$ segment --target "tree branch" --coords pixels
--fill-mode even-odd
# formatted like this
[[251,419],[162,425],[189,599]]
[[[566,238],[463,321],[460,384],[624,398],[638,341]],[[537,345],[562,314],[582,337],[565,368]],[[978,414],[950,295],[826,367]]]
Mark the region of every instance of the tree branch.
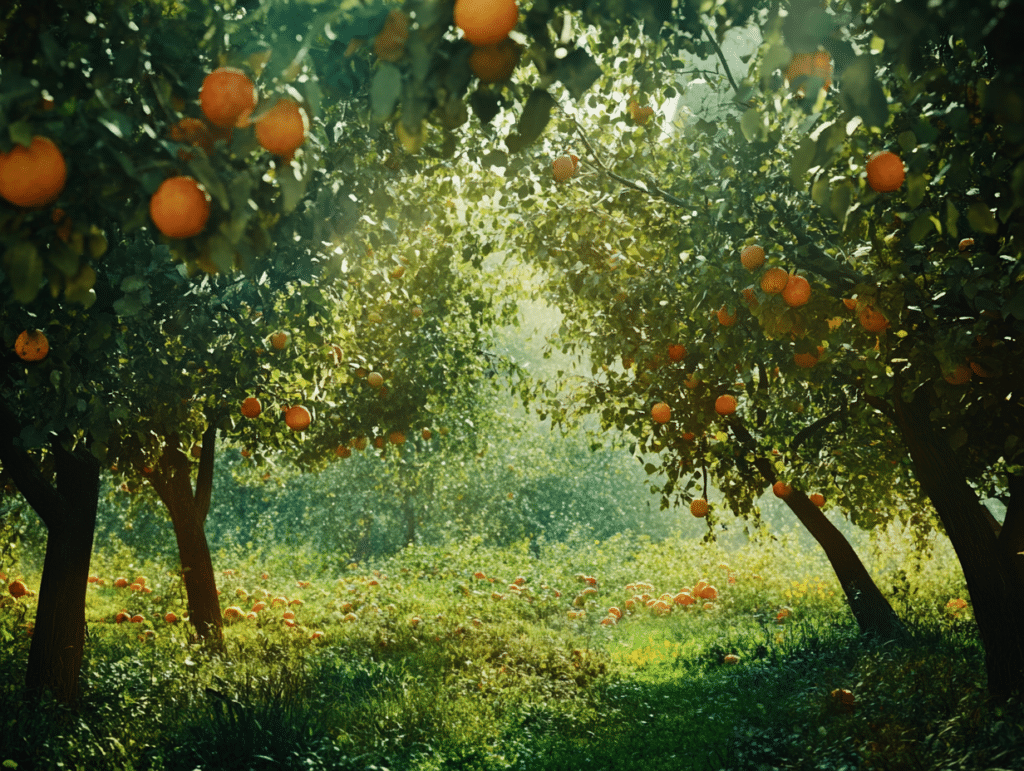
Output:
[[719,45],[703,21],[700,21],[700,25],[703,32],[714,49],[725,71],[727,77],[732,87],[737,94],[739,93],[739,88],[732,74],[723,52]]
[[202,436],[202,448],[195,490],[195,504],[197,508],[197,514],[200,524],[203,524],[209,511],[212,494],[215,452],[216,448],[217,420],[212,420]]
[[798,432],[790,444],[791,450],[797,450],[802,443],[820,429],[830,424],[843,415],[846,411],[846,404],[844,406],[818,419],[802,429]]
[[58,518],[65,502],[25,449],[17,444],[21,429],[21,422],[6,404],[0,403],[0,464],[11,477],[21,494],[49,529],[59,526]]

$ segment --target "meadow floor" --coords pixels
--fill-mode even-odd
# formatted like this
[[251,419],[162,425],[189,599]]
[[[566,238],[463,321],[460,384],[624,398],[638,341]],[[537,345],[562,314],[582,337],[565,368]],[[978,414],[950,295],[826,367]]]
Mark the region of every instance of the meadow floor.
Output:
[[[226,624],[224,648],[192,644],[188,624],[163,620],[186,609],[181,585],[170,564],[132,564],[98,555],[93,566],[105,585],[90,583],[84,699],[77,711],[21,699],[34,599],[6,602],[0,611],[0,767],[7,769],[211,769],[565,770],[798,769],[1024,769],[1024,711],[1019,703],[986,704],[982,655],[968,607],[955,613],[944,606],[963,591],[955,576],[925,560],[885,585],[912,632],[908,642],[885,643],[858,635],[827,566],[781,541],[725,555],[713,546],[671,539],[658,543],[622,536],[600,543],[551,545],[539,559],[526,548],[489,549],[474,545],[409,549],[376,565],[317,565],[317,556],[281,552],[215,558],[224,608],[237,607],[242,618]],[[150,592],[113,586],[116,577],[141,578]],[[717,590],[684,605],[703,579]],[[667,594],[669,611],[647,603]],[[145,620],[115,622],[121,610]],[[608,622],[610,607],[622,618]]]

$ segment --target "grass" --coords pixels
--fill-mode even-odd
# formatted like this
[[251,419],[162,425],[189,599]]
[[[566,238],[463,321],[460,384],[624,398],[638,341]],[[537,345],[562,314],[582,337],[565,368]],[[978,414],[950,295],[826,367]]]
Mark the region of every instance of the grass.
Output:
[[[88,589],[85,695],[79,709],[20,701],[34,599],[0,607],[0,762],[17,769],[313,769],[508,770],[695,769],[1013,769],[1024,755],[1024,710],[1016,701],[999,707],[984,703],[981,650],[967,608],[954,616],[943,606],[963,589],[956,576],[929,562],[896,561],[898,599],[913,636],[905,645],[884,644],[858,635],[825,564],[783,540],[725,554],[713,547],[669,538],[659,544],[625,535],[602,542],[546,544],[539,556],[525,545],[492,550],[475,543],[413,548],[375,565],[342,565],[290,551],[216,555],[222,602],[250,608],[263,598],[300,599],[293,628],[283,622],[284,607],[273,607],[227,627],[224,652],[189,643],[187,626],[163,623],[165,612],[183,613],[184,597],[170,566],[115,550],[97,555],[94,568],[109,584]],[[640,605],[612,627],[600,624],[610,606],[623,608],[639,582],[650,582],[652,596],[690,586],[704,577],[721,592],[708,611],[695,604],[660,617]],[[113,577],[146,575],[149,594],[111,587]],[[121,607],[147,616],[143,624],[112,623]],[[840,689],[852,691],[852,705],[831,696]],[[527,580],[518,591],[510,588],[517,575]],[[886,560],[900,545],[888,538]],[[726,654],[739,655],[739,664],[725,664]]]

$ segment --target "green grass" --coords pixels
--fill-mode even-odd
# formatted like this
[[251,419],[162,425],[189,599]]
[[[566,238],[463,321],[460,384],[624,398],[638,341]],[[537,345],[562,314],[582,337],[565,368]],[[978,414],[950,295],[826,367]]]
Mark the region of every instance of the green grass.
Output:
[[[859,637],[824,563],[783,541],[725,554],[713,547],[670,539],[657,544],[625,535],[604,541],[546,545],[539,557],[528,548],[490,549],[476,543],[410,549],[374,565],[347,566],[288,551],[216,554],[223,600],[247,609],[264,596],[299,598],[294,629],[285,626],[279,606],[227,627],[223,653],[189,643],[187,627],[162,622],[164,612],[183,612],[184,598],[171,566],[116,550],[98,554],[93,567],[103,577],[147,575],[152,594],[91,585],[83,703],[78,710],[20,700],[34,599],[0,608],[0,762],[17,769],[356,769],[465,770],[736,769],[1012,769],[1024,755],[1024,711],[1016,701],[997,708],[983,702],[982,653],[968,614],[953,618],[943,605],[963,590],[956,576],[929,562],[901,575],[898,592],[913,637],[902,646]],[[659,617],[641,606],[612,627],[600,625],[608,606],[626,607],[627,584],[649,581],[654,595],[692,585],[706,576],[721,593],[710,611],[691,606]],[[595,577],[597,593],[582,597],[583,618],[568,618],[573,600],[584,586],[577,574]],[[113,615],[123,607],[148,617],[144,624],[113,624]],[[838,688],[854,692],[852,709],[830,696]],[[508,586],[519,575],[527,582],[518,594]],[[739,664],[724,664],[727,653],[740,656]],[[501,580],[475,579],[477,570]],[[777,622],[781,607],[792,612]]]

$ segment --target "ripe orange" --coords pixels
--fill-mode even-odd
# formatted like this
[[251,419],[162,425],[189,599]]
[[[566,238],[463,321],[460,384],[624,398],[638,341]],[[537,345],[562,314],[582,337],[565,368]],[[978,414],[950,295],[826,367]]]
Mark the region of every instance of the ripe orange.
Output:
[[960,364],[955,368],[953,372],[944,376],[944,380],[953,385],[961,385],[966,383],[972,378],[972,368],[965,364]]
[[178,239],[190,238],[202,232],[206,225],[210,214],[210,197],[194,178],[186,176],[177,176],[165,180],[151,198],[149,208],[150,215],[157,228],[167,237]]
[[257,104],[257,93],[254,85],[244,72],[236,68],[221,67],[207,75],[201,87],[199,96],[202,112],[211,123],[219,128],[244,127],[248,125],[249,119]]
[[559,182],[563,182],[569,179],[575,174],[578,167],[570,156],[562,156],[553,161],[553,172],[555,180]]
[[738,317],[738,312],[729,315],[727,306],[723,305],[716,313],[719,323],[724,326],[731,326],[736,324]]
[[739,656],[735,654],[728,654],[724,657],[723,662],[730,665],[738,664],[740,660]]
[[669,421],[671,417],[671,409],[665,402],[658,402],[652,407],[651,414],[652,418],[655,422],[663,424]]
[[811,290],[809,283],[804,277],[793,274],[789,277],[786,285],[782,292],[782,296],[785,303],[791,307],[799,307],[805,304],[810,300]]
[[398,9],[392,9],[386,18],[384,26],[374,39],[374,52],[377,58],[390,62],[396,62],[404,56],[406,43],[409,35],[409,16]]
[[768,294],[778,294],[783,292],[789,280],[789,273],[784,269],[777,267],[772,267],[766,271],[762,277],[760,284],[762,291]]
[[475,47],[469,57],[469,67],[483,83],[488,83],[504,81],[509,79],[520,62],[521,52],[519,44],[508,37],[496,44],[492,45]]
[[425,441],[429,441],[432,436],[432,431],[428,428],[423,428],[421,433],[422,437]]
[[987,370],[979,363],[973,360],[969,362],[969,366],[972,372],[976,375],[983,378],[988,377],[992,374]]
[[518,22],[518,8],[515,0],[456,0],[454,8],[454,24],[461,29],[466,39],[475,46],[493,45],[505,39]]
[[693,373],[689,373],[684,381],[684,385],[689,389],[694,389],[698,387],[701,383],[700,379],[696,377]]
[[629,102],[627,108],[632,119],[639,125],[645,125],[654,113],[654,109],[649,106],[641,107],[635,99]]
[[16,599],[24,596],[28,594],[28,590],[25,584],[19,580],[15,580],[9,584],[8,589],[9,593]]
[[287,345],[291,335],[285,331],[279,331],[271,336],[271,343],[273,348],[277,350],[283,350]]
[[406,437],[404,432],[396,430],[389,433],[388,440],[390,443],[397,446],[406,443]]
[[797,366],[803,368],[812,368],[817,364],[818,358],[815,354],[807,352],[808,353],[794,353],[794,361]]
[[765,261],[765,250],[759,245],[747,245],[741,252],[740,258],[742,265],[750,271],[754,271],[762,267]]
[[348,446],[344,445],[339,445],[335,451],[336,456],[340,458],[347,458],[351,456],[351,450]]
[[145,617],[141,614],[138,614],[131,616],[130,621],[132,623],[142,623],[145,621]]
[[309,121],[305,111],[294,99],[282,98],[257,121],[255,128],[255,134],[258,142],[265,150],[288,160],[293,156],[295,150],[304,143],[309,130]]
[[723,416],[732,414],[736,411],[737,405],[737,400],[731,394],[723,394],[716,399],[715,405],[715,409],[718,414]]
[[73,222],[63,209],[59,208],[55,208],[52,213],[51,218],[52,222],[57,226],[56,231],[57,235],[63,242],[67,243],[71,237],[73,226]]
[[256,418],[261,414],[262,406],[258,398],[254,397],[248,397],[242,401],[241,412],[244,417],[251,418]]
[[374,371],[369,373],[367,377],[367,381],[370,386],[374,388],[378,388],[383,385],[384,379],[382,375],[378,372]]
[[975,242],[973,238],[965,238],[960,241],[958,245],[958,249],[961,253],[973,247]]
[[862,310],[859,316],[859,320],[862,326],[868,331],[872,333],[879,333],[885,330],[889,326],[889,322],[883,314],[870,306],[865,306]]
[[831,56],[826,52],[821,51],[813,53],[799,53],[794,55],[785,74],[787,84],[797,84],[801,95],[805,94],[804,79],[809,76],[819,78],[824,81],[824,87],[827,91],[831,84],[832,66]]
[[752,286],[743,289],[741,293],[749,308],[752,310],[760,305],[753,287]]
[[675,362],[683,360],[687,354],[687,350],[683,344],[669,344],[667,351],[668,357],[670,360]]
[[177,623],[178,617],[172,612],[168,612],[164,617],[165,622],[169,624]]
[[695,517],[701,518],[706,516],[709,512],[709,504],[704,498],[693,499],[690,506],[691,514]]
[[0,152],[0,196],[14,205],[25,208],[33,208],[45,206],[57,199],[64,187],[67,175],[65,159],[58,147],[48,138],[36,135],[32,139],[29,146],[16,145],[7,153]]
[[809,501],[819,508],[825,505],[825,498],[822,494],[818,493],[814,493],[809,496]]
[[787,498],[792,492],[791,486],[782,481],[778,481],[773,484],[773,492],[777,498]]
[[[187,117],[170,127],[170,138],[174,141],[186,144],[203,149],[208,155],[214,151],[214,139],[205,123],[198,119]],[[192,159],[193,154],[185,150],[179,150],[178,158],[186,162]]]
[[892,192],[901,187],[905,178],[905,172],[903,163],[900,157],[889,151],[881,151],[871,156],[866,163],[867,180],[870,187],[877,192]]
[[15,342],[15,352],[20,359],[27,362],[34,362],[42,360],[48,355],[49,347],[48,340],[44,333],[39,330],[24,330],[18,336]]
[[303,406],[297,405],[288,409],[285,415],[285,421],[287,426],[294,431],[303,431],[308,428],[311,422],[311,416],[308,410]]

